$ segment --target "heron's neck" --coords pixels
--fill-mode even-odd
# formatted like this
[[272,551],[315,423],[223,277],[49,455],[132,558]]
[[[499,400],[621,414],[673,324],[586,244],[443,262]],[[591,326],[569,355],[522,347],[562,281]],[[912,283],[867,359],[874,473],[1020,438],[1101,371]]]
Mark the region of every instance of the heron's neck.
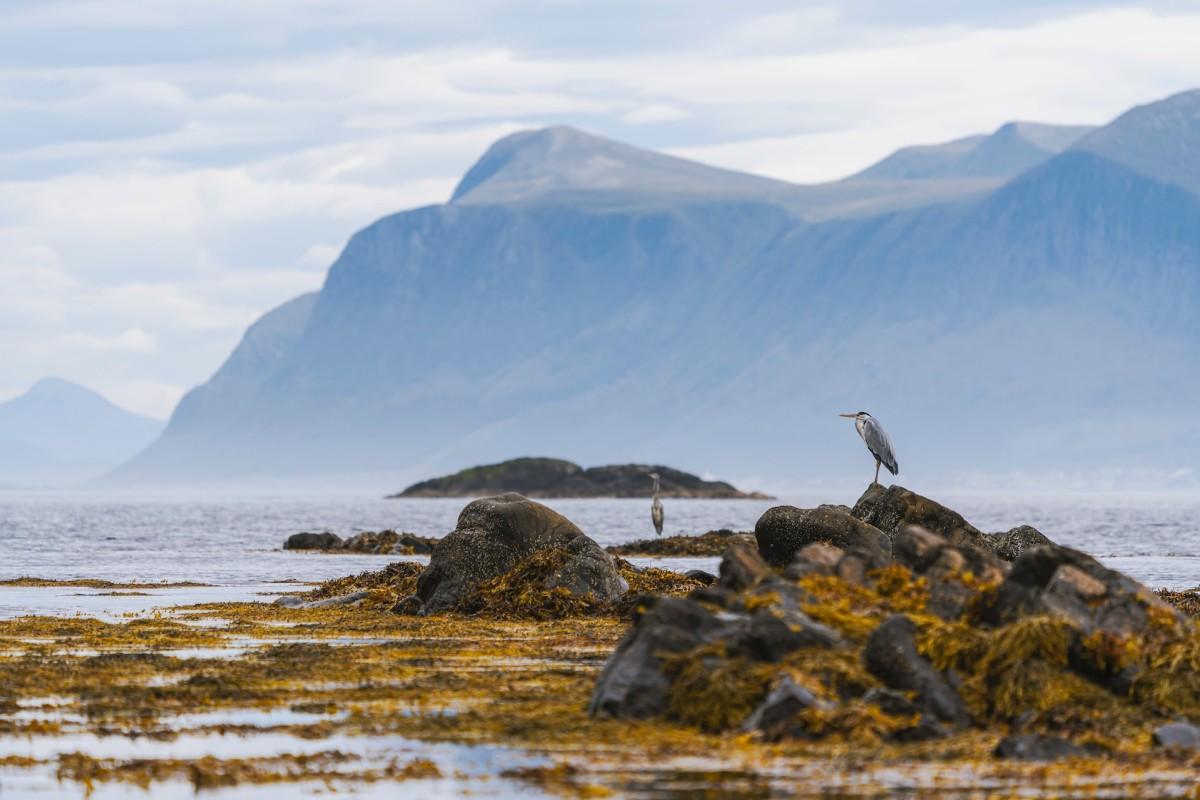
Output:
[[660,487],[659,480],[655,478],[653,489],[653,496],[658,499],[660,492]]

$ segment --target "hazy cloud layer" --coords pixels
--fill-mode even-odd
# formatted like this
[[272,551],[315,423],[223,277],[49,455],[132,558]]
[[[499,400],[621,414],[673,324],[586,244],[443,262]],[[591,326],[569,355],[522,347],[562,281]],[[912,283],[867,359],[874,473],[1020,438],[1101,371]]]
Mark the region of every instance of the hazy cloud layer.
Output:
[[9,1],[0,22],[0,303],[0,398],[15,394],[46,373],[80,380],[133,409],[165,416],[181,391],[209,376],[260,311],[318,286],[346,236],[384,213],[446,199],[458,177],[493,139],[519,128],[566,122],[650,147],[797,181],[824,180],[853,172],[902,144],[941,140],[993,128],[1013,118],[1100,123],[1128,107],[1189,87],[1200,73],[1200,13],[1189,3],[1142,3],[1137,9],[1096,3],[807,2],[423,2],[283,0],[187,0],[155,4],[116,0]]

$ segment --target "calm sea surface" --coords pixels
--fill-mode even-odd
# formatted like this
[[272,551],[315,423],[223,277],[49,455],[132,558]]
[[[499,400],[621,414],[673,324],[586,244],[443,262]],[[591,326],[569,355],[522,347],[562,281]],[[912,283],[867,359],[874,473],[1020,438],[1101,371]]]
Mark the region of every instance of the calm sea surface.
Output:
[[[379,567],[388,561],[386,557],[289,553],[279,549],[284,539],[293,532],[330,530],[342,535],[387,528],[439,536],[452,529],[463,500],[386,500],[379,497],[344,495],[106,495],[79,493],[0,493],[0,579],[30,576],[59,579],[85,577],[122,581],[192,581],[215,585],[211,590],[175,590],[168,599],[180,602],[253,596],[286,590],[276,582],[290,580],[313,581]],[[1200,498],[1086,498],[1022,499],[963,496],[943,499],[983,531],[1005,530],[1019,524],[1032,524],[1059,543],[1079,548],[1155,587],[1189,588],[1200,585]],[[667,501],[667,534],[695,534],[719,527],[750,531],[763,510],[782,501],[808,507],[823,501],[853,502],[853,498],[832,498],[788,497],[778,501]],[[563,500],[550,503],[604,545],[652,536],[646,500]],[[0,590],[0,615],[96,610],[118,612],[137,603],[137,598],[102,598],[59,589],[42,592]],[[716,559],[662,559],[663,565],[715,569]]]

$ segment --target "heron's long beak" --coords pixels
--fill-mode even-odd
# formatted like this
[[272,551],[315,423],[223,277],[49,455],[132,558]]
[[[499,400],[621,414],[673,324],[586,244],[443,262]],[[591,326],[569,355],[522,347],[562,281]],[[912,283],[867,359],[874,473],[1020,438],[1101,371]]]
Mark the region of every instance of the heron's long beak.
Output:
[[846,418],[856,418],[858,414],[852,413],[842,413],[838,415]]

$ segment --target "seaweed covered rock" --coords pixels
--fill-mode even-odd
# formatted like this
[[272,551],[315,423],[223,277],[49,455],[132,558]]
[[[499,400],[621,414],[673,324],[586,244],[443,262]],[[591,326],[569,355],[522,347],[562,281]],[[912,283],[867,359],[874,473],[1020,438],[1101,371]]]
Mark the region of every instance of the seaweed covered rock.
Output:
[[[849,574],[842,566],[856,555],[827,544],[805,546],[784,574],[772,569],[753,549],[736,543],[724,554],[719,584],[696,589],[687,599],[642,599],[643,610],[605,666],[592,697],[591,713],[619,717],[659,717],[709,731],[751,731],[765,738],[906,743],[961,735],[964,747],[978,746],[977,729],[1009,736],[995,752],[998,758],[1040,759],[1149,750],[1163,740],[1161,752],[1182,753],[1188,730],[1168,726],[1200,718],[1200,630],[1132,580],[1073,551],[1048,545],[1025,552],[1011,567],[988,550],[951,542],[913,525],[896,536],[896,560]],[[952,612],[947,614],[946,586],[954,586]]]
[[891,544],[887,536],[875,527],[855,517],[843,506],[823,505],[813,509],[802,509],[791,506],[778,506],[765,511],[756,524],[754,534],[760,552],[769,563],[778,567],[786,567],[803,547],[815,543],[827,543],[845,550],[862,550],[871,558],[885,560],[891,556]]
[[980,607],[980,618],[988,624],[1001,625],[1031,616],[1049,616],[1067,620],[1084,634],[1100,632],[1110,636],[1127,637],[1146,630],[1151,621],[1172,623],[1182,621],[1184,617],[1143,585],[1119,572],[1105,567],[1093,558],[1079,551],[1056,545],[1035,547],[1021,555],[1013,564],[1007,577]]
[[958,513],[930,499],[895,485],[885,488],[878,484],[872,484],[859,499],[851,512],[852,516],[873,526],[893,538],[909,526],[915,525],[925,529],[956,545],[970,545],[984,550],[989,546],[986,537]]
[[287,550],[328,550],[341,548],[343,544],[342,538],[331,532],[314,533],[308,532],[301,532],[290,536],[284,543],[283,548]]
[[628,584],[620,574],[615,560],[569,520],[547,507],[516,494],[508,494],[473,501],[460,514],[456,528],[435,546],[429,566],[421,573],[415,593],[425,613],[456,609],[485,582],[502,577],[536,554],[556,551],[564,555],[563,561],[542,579],[545,588],[562,590],[571,595],[591,597],[602,602],[615,602],[628,590]]

